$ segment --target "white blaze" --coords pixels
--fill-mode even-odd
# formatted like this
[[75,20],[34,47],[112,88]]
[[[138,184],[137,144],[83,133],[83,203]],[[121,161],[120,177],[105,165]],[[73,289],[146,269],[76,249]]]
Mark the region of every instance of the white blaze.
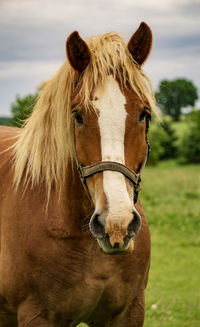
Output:
[[[125,134],[126,114],[125,105],[126,101],[125,97],[122,93],[116,80],[111,76],[109,76],[103,88],[97,90],[96,95],[95,106],[99,111],[99,118],[98,120],[99,124],[101,141],[102,161],[113,161],[125,164],[124,140]],[[109,208],[109,212],[113,217],[113,223],[118,223],[124,212],[128,210],[131,213],[133,207],[127,191],[124,175],[121,172],[105,171],[103,173],[103,186],[107,199]]]

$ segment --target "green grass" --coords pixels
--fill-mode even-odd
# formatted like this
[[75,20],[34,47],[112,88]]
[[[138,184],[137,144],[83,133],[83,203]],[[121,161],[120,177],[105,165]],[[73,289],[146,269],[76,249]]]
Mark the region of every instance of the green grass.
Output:
[[150,277],[146,294],[146,312],[145,327],[200,327],[200,296],[199,287],[200,283],[199,279],[200,265],[200,236],[189,235],[186,237],[177,231],[173,230],[168,233],[156,230],[152,234],[152,259]]
[[146,168],[143,178],[143,189],[141,196],[144,209],[150,225],[152,240],[152,259],[150,277],[146,295],[147,296],[145,327],[200,327],[200,227],[200,165],[181,166],[177,166],[173,161],[165,162],[154,168],[150,167]]
[[[152,241],[152,258],[149,282],[146,294],[146,315],[144,327],[200,327],[200,165],[179,166],[173,161],[167,161],[160,164],[156,167],[146,167],[143,176],[141,198],[146,215],[150,226]],[[85,327],[85,324],[80,324],[79,327]]]
[[162,162],[158,167],[146,167],[143,177],[141,196],[142,203],[152,231],[156,229],[163,231],[169,231],[176,229],[183,234],[184,231],[186,235],[191,232],[195,232],[200,229],[200,170],[200,166],[198,165],[179,166],[173,161]]

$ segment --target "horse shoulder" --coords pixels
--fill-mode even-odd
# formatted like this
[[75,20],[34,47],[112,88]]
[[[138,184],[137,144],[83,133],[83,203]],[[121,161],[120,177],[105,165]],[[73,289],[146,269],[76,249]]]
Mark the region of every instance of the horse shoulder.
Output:
[[[17,134],[18,135],[20,130],[17,128],[5,126],[0,126],[0,169],[6,165],[4,164],[8,164],[9,166],[9,162],[11,162],[12,147],[17,138]],[[0,174],[2,174],[1,171]]]

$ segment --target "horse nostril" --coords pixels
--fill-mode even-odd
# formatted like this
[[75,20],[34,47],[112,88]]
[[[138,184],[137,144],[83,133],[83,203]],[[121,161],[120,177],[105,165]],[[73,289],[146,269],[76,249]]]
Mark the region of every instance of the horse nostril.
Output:
[[128,235],[129,237],[133,237],[139,232],[141,225],[141,218],[139,214],[135,209],[133,212],[134,219],[133,217],[132,221],[129,223],[128,228]]
[[115,242],[113,248],[117,249],[118,247],[119,249],[120,245],[117,241],[116,244]]
[[105,238],[105,229],[103,224],[99,219],[100,215],[94,213],[90,221],[90,225],[89,223],[91,233],[97,238],[102,239],[104,236]]

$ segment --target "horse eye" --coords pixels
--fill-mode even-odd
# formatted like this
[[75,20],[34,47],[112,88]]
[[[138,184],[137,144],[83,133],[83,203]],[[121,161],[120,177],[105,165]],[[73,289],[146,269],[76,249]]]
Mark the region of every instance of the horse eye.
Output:
[[76,111],[75,114],[75,119],[78,125],[82,125],[83,123],[83,118],[80,112]]
[[144,122],[146,120],[144,119],[151,120],[151,114],[148,112],[147,111],[145,108],[141,113],[139,119],[140,122]]
[[143,122],[145,119],[147,115],[145,110],[143,110],[140,115],[139,120],[141,122]]

